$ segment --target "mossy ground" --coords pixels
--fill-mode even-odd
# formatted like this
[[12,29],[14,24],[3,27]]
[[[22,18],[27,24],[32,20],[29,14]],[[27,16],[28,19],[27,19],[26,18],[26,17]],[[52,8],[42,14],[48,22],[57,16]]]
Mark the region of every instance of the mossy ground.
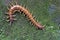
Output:
[[6,15],[5,14],[7,11],[7,7],[6,9],[7,5],[4,4],[5,0],[0,0],[0,40],[60,40],[60,33],[59,26],[53,21],[51,20],[54,18],[59,15],[60,15],[60,13],[57,7],[56,10],[51,16],[48,11],[49,10],[49,6],[52,4],[57,5],[55,6],[59,6],[59,1],[57,0],[18,0],[18,2],[20,5],[21,3],[23,7],[25,5],[30,12],[30,14],[31,12],[34,17],[35,15],[35,19],[39,21],[38,22],[42,24],[42,25],[46,25],[45,26],[44,30],[37,30],[35,26],[31,25],[27,18],[23,15],[25,14],[16,13],[16,17],[17,21],[15,21],[12,25],[11,27],[8,22],[4,21],[6,20]]

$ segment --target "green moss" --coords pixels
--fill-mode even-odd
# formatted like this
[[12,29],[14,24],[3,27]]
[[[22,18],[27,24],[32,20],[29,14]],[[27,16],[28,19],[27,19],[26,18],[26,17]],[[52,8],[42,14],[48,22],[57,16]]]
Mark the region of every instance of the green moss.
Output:
[[7,8],[5,7],[7,7],[4,3],[3,1],[5,1],[3,0],[1,1],[0,2],[0,40],[59,40],[60,36],[56,34],[59,34],[59,32],[56,32],[59,30],[59,26],[55,25],[57,24],[53,22],[52,19],[59,14],[57,11],[55,12],[56,14],[51,15],[53,16],[49,16],[48,9],[49,5],[53,3],[54,4],[55,2],[57,6],[58,2],[58,0],[57,0],[57,4],[56,2],[51,0],[52,1],[46,0],[19,0],[18,3],[23,5],[24,6],[25,5],[30,12],[34,15],[36,20],[37,20],[43,25],[45,25],[44,28],[45,26],[44,30],[37,30],[35,26],[31,25],[27,18],[23,15],[25,14],[16,13],[16,15],[15,13],[17,21],[14,21],[14,22],[11,27],[8,22],[4,21],[6,20],[6,16],[8,16],[4,14],[7,12]]

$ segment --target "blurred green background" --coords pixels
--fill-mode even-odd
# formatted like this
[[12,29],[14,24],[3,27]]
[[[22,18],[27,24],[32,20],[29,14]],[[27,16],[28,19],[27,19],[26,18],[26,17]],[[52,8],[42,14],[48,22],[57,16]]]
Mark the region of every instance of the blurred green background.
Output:
[[[9,22],[6,22],[7,18],[6,18],[8,15],[5,15],[5,13],[7,13],[8,10],[7,10],[7,7],[9,5],[9,1],[11,2],[12,0],[0,0],[0,40],[60,40],[60,0],[17,0],[19,5],[22,5],[24,7],[27,8],[32,15],[35,16],[35,19],[38,20],[39,23],[41,23],[42,25],[44,25],[45,28],[44,28],[44,30],[37,30],[35,26],[32,25],[32,24],[29,22],[28,19],[24,16],[24,14],[17,13],[15,14],[17,16],[15,17],[17,19],[17,21],[14,21],[14,23],[12,24],[12,26],[9,25]],[[14,0],[13,0],[14,1]],[[14,3],[14,2],[13,2]],[[26,7],[25,7],[26,6]]]

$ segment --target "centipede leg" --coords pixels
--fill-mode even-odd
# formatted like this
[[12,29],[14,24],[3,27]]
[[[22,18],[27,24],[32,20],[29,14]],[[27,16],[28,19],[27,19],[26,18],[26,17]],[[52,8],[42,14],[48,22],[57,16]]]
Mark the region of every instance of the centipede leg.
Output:
[[15,2],[15,5],[19,5],[18,4],[17,0],[13,1]]
[[7,11],[6,13],[5,11],[5,15],[8,15]]
[[8,22],[11,20],[6,20]]
[[13,15],[13,17],[16,17],[16,15]]
[[17,18],[13,19],[15,21],[18,19],[15,19]]
[[11,17],[7,16],[7,19]]

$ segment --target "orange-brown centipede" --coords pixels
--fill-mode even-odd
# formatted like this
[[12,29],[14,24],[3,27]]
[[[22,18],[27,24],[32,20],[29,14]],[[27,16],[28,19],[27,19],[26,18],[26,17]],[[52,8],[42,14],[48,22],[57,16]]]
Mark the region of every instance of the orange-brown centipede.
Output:
[[9,8],[8,15],[9,15],[8,19],[9,17],[9,22],[11,23],[16,19],[12,18],[15,16],[13,16],[14,12],[18,11],[19,12],[23,12],[24,14],[25,15],[26,15],[31,22],[32,23],[38,28],[41,29],[43,29],[43,26],[37,22],[35,20],[30,12],[25,8],[17,4],[12,6]]

